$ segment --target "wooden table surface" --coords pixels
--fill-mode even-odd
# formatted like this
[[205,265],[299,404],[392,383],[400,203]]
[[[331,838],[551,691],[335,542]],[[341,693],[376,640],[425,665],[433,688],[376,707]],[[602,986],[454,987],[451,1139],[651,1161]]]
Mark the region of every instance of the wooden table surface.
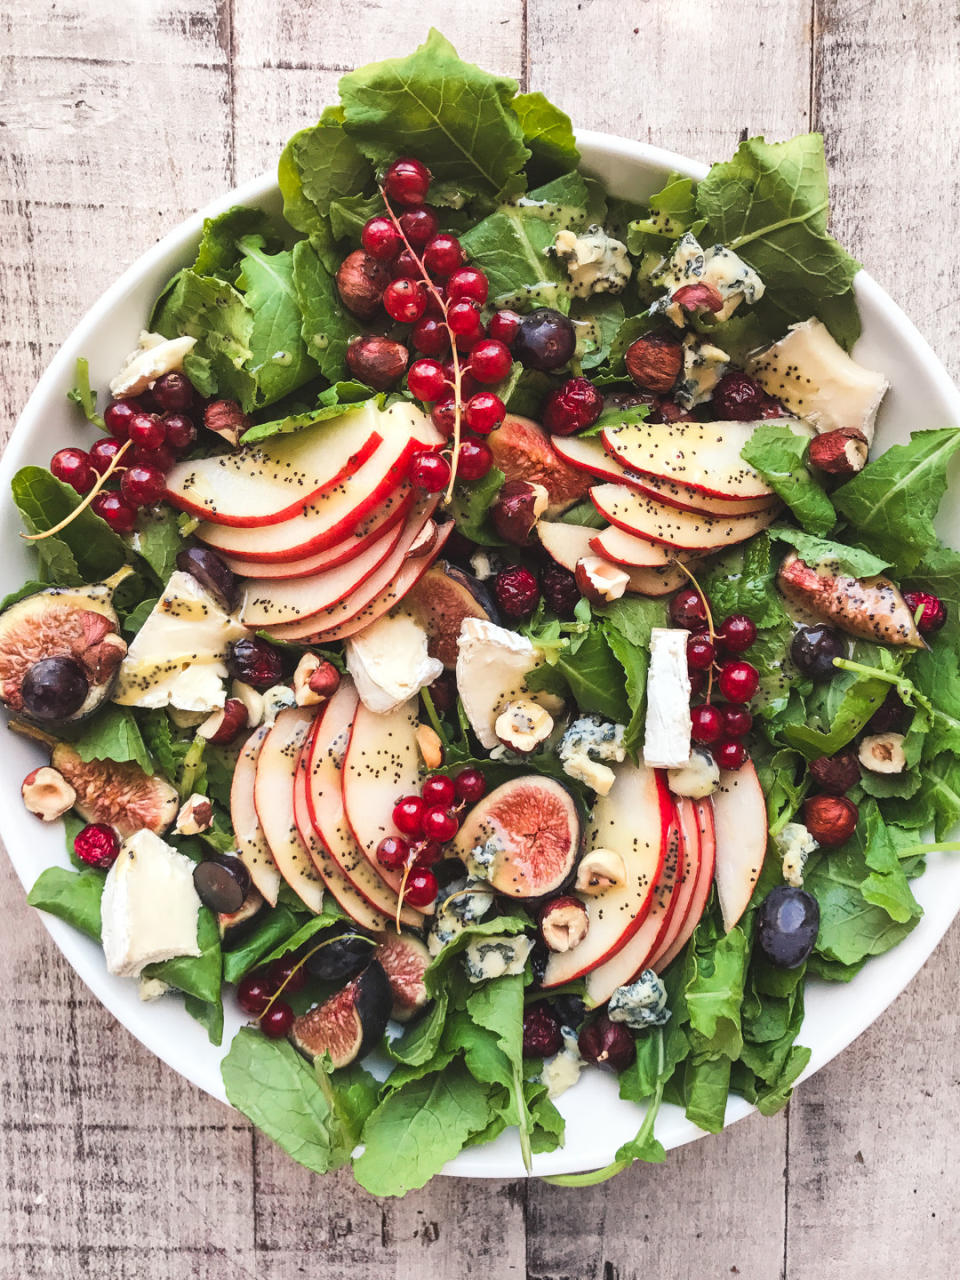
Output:
[[[545,93],[580,125],[644,139],[706,161],[727,157],[741,137],[823,130],[833,183],[835,232],[904,306],[955,376],[960,374],[960,14],[951,0],[395,0],[4,0],[0,13],[0,426],[7,434],[35,380],[81,314],[122,269],[194,208],[274,164],[283,141],[334,99],[338,75],[360,63],[409,51],[434,23],[471,59]],[[960,1275],[955,1143],[960,1101],[957,1054],[960,930],[956,926],[906,993],[838,1060],[800,1088],[786,1113],[753,1118],[671,1155],[665,1167],[635,1167],[610,1184],[577,1192],[542,1184],[440,1180],[400,1201],[377,1201],[344,1174],[321,1180],[293,1163],[244,1121],[161,1065],[103,1010],[58,955],[3,859],[0,868],[6,915],[0,965],[0,1280],[89,1277],[117,1280],[340,1279],[627,1280],[740,1276],[744,1280],[874,1280],[907,1270],[926,1280]]]

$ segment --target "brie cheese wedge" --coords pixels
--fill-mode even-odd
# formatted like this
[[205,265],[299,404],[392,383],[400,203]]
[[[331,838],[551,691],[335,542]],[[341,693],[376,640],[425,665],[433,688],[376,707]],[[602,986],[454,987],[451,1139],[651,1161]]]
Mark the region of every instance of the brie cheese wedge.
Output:
[[346,663],[364,707],[375,713],[386,714],[406,702],[443,673],[442,661],[428,656],[428,639],[426,631],[407,614],[387,614],[345,641]]
[[149,830],[143,829],[125,841],[115,862],[106,876],[101,902],[101,936],[108,972],[120,976],[137,978],[147,965],[179,956],[198,956],[197,931],[201,903],[193,882],[194,863]]

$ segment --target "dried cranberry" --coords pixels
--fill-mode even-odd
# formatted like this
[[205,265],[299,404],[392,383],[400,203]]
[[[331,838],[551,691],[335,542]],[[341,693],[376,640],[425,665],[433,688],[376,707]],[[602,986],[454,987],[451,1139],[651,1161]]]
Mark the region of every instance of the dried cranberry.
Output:
[[552,434],[566,436],[582,430],[595,424],[603,411],[604,403],[602,394],[596,386],[584,377],[576,377],[566,381],[548,396],[544,405],[542,419],[544,427]]
[[912,712],[903,701],[895,688],[891,688],[881,705],[866,724],[866,733],[873,734],[892,732],[905,732],[912,717]]
[[576,583],[575,575],[558,564],[550,564],[541,571],[540,586],[546,605],[562,619],[572,619],[575,608],[581,598],[581,593]]
[[636,1056],[636,1047],[632,1036],[624,1024],[613,1022],[606,1013],[601,1013],[596,1019],[583,1028],[578,1039],[579,1050],[584,1059],[599,1066],[606,1067],[618,1072],[631,1065]]
[[903,595],[904,600],[911,613],[916,615],[918,609],[923,608],[916,625],[922,635],[932,634],[940,630],[947,621],[947,608],[944,602],[937,596],[931,593],[920,591],[906,591]]
[[502,612],[508,617],[515,619],[523,619],[530,616],[535,610],[540,597],[537,580],[531,571],[521,566],[515,565],[501,571],[495,581],[495,593]]
[[562,1035],[559,1021],[546,1003],[542,1002],[531,1006],[524,1012],[523,1023],[523,1057],[550,1057],[559,1052],[562,1047]]
[[248,637],[237,640],[231,645],[227,661],[228,670],[231,676],[258,689],[265,689],[279,682],[283,674],[283,665],[281,651],[263,639]]
[[119,853],[120,841],[114,829],[106,824],[99,823],[86,825],[74,838],[74,852],[79,859],[88,865],[101,869],[107,869],[113,865]]
[[735,421],[754,421],[761,417],[764,410],[768,410],[776,404],[755,380],[742,371],[732,370],[720,379],[713,392],[713,405],[721,419]]

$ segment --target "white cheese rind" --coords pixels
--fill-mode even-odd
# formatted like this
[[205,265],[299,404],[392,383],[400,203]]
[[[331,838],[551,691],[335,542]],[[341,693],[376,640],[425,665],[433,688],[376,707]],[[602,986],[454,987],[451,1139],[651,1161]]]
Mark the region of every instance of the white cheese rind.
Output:
[[556,699],[551,695],[528,692],[524,677],[542,661],[542,656],[529,639],[484,619],[464,618],[459,636],[456,675],[458,691],[468,719],[482,746],[489,751],[498,746],[498,739],[495,727],[497,716],[509,702],[528,697],[552,712],[556,709]]
[[428,655],[428,637],[425,629],[407,614],[386,615],[345,641],[346,664],[356,686],[359,697],[368,710],[382,715],[405,703],[444,671],[442,662]]
[[690,759],[691,749],[690,682],[687,663],[686,646],[689,633],[683,629],[653,628],[651,632],[644,744],[644,763],[649,767],[678,768]]
[[162,335],[141,331],[138,348],[127,357],[123,367],[110,383],[111,394],[115,397],[138,395],[164,374],[182,369],[184,359],[196,345],[196,338],[188,337],[165,339]]
[[118,976],[138,977],[145,966],[178,956],[199,956],[201,952],[197,944],[197,929],[201,903],[193,883],[194,863],[149,830],[141,830],[125,841],[116,860],[106,877],[101,902],[101,937],[108,971]]

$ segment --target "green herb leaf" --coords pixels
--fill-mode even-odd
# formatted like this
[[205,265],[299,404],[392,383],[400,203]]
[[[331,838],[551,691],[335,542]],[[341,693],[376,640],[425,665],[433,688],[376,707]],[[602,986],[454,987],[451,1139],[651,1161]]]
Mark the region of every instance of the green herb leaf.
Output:
[[183,270],[174,277],[155,305],[150,327],[168,338],[188,335],[197,338],[197,344],[185,360],[184,370],[204,396],[218,393],[238,401],[246,412],[255,408],[257,403],[257,383],[246,366],[251,357],[250,341],[256,319],[243,296],[230,284],[213,277],[205,277],[192,270]]
[[176,567],[176,557],[185,545],[180,533],[177,513],[170,507],[164,506],[141,513],[134,544],[138,554],[148,563],[162,586],[166,584]]
[[253,316],[253,323],[248,342],[250,353],[247,368],[257,384],[256,403],[258,407],[276,402],[316,376],[317,366],[311,357],[301,335],[304,322],[294,275],[294,251],[284,251],[272,254],[265,253],[262,236],[248,236],[239,243],[244,256],[237,283]]
[[889,567],[889,562],[865,550],[827,539],[822,539],[786,526],[773,526],[768,532],[769,538],[788,543],[808,565],[815,565],[822,561],[828,561],[836,565],[839,572],[856,577],[867,577],[879,574]]
[[333,276],[323,263],[314,245],[309,241],[300,241],[292,250],[293,278],[302,319],[302,337],[307,349],[328,381],[335,382],[348,376],[344,352],[357,331],[357,323],[343,308]]
[[222,1001],[212,1002],[203,1001],[194,996],[187,994],[184,999],[184,1005],[187,1012],[207,1030],[210,1043],[216,1046],[222,1045],[224,1019],[224,1014]]
[[[127,562],[128,552],[123,540],[98,516],[87,507],[60,533],[34,544],[41,558],[44,581],[58,585],[75,585],[100,581],[109,576]],[[71,487],[59,481],[45,468],[28,466],[17,471],[12,482],[13,498],[30,533],[48,531],[76,509],[82,499]]]
[[147,774],[153,773],[153,762],[144,742],[134,714],[130,709],[110,703],[86,724],[81,735],[73,745],[83,761],[100,760],[114,761],[120,763],[133,761]]
[[580,161],[580,154],[577,148],[570,118],[538,91],[515,97],[509,105],[519,121],[525,144],[531,153],[527,168],[536,182],[576,168]]
[[96,941],[100,942],[101,930],[100,904],[105,876],[95,871],[74,872],[58,867],[51,867],[42,872],[29,892],[27,900],[30,905],[62,919]]
[[360,409],[375,398],[370,388],[359,382],[348,380],[334,383],[318,395],[316,408],[302,413],[290,415],[268,422],[254,425],[242,437],[242,444],[258,442],[277,435],[289,434]]
[[741,452],[741,457],[756,469],[765,481],[789,507],[804,529],[815,534],[825,534],[836,524],[836,514],[828,496],[806,467],[805,460],[810,438],[794,433],[788,425],[773,423],[759,425]]
[[75,385],[67,394],[67,398],[81,409],[88,421],[104,431],[105,427],[103,417],[96,412],[97,394],[91,389],[88,359],[78,356],[75,367]]
[[451,511],[460,532],[466,537],[484,546],[504,546],[504,541],[495,531],[489,518],[489,510],[497,498],[505,480],[505,474],[493,466],[481,479],[468,485],[462,482],[456,486]]

